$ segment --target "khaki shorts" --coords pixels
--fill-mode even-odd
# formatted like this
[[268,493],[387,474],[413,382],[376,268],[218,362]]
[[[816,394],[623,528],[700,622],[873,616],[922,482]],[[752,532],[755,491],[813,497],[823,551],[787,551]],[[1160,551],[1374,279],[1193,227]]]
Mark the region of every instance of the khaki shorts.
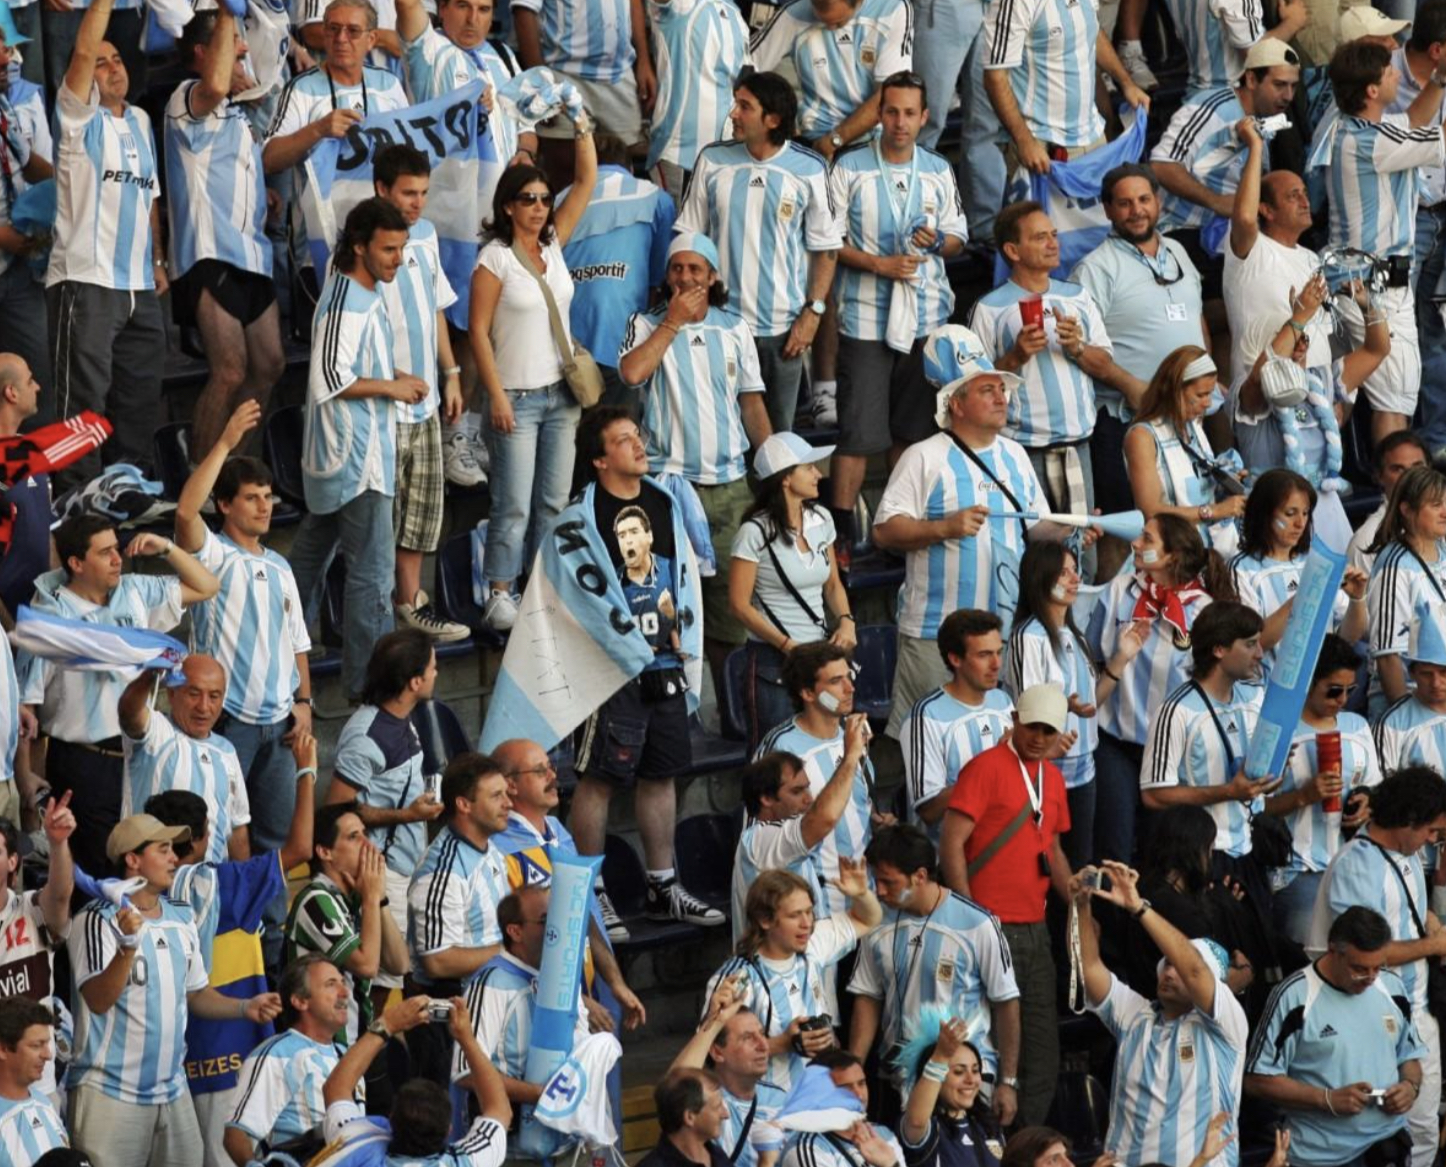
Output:
[[886,735],[897,739],[903,722],[918,700],[951,679],[938,650],[937,640],[912,637],[901,633],[898,637],[897,661],[893,684],[890,717],[885,731]]
[[393,518],[398,546],[406,550],[427,553],[435,552],[439,544],[443,523],[444,483],[439,414],[435,412],[423,422],[398,422],[396,426],[396,487]]
[[704,638],[742,646],[747,636],[742,624],[734,618],[729,610],[728,593],[728,578],[732,545],[744,516],[754,502],[746,477],[730,483],[710,486],[694,485],[709,523],[717,569],[716,575],[702,579],[704,603]]
[[6,781],[0,782],[0,818],[9,820],[18,830],[21,826],[21,798],[17,781],[13,779]]
[[[614,135],[629,147],[644,142],[642,115],[634,76],[630,71],[614,83],[580,78],[553,68],[554,74],[575,84],[581,93],[586,110],[596,124],[598,132]],[[536,125],[536,133],[541,137],[553,139],[571,139],[574,135],[574,126],[563,114]]]
[[[408,892],[411,878],[394,871],[389,866],[385,872],[387,907],[403,938],[407,937]],[[377,974],[371,981],[372,988],[400,988],[404,977],[379,970]]]

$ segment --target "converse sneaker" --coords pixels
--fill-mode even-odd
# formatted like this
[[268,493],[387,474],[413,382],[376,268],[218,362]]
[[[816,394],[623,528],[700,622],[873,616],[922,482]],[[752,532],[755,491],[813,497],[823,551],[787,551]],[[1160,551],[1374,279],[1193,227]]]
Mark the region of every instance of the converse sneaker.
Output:
[[691,894],[675,878],[663,884],[648,883],[645,913],[650,920],[669,921],[681,921],[707,927],[719,926],[727,922],[724,914]]
[[597,888],[596,895],[605,931],[609,939],[616,943],[628,941],[631,937],[630,931],[617,912],[607,892],[601,888]]
[[1153,90],[1159,87],[1158,79],[1149,66],[1145,58],[1141,43],[1137,41],[1122,41],[1117,50],[1120,61],[1136,85],[1145,90]]
[[487,475],[476,459],[473,446],[466,433],[459,429],[455,429],[445,437],[443,444],[444,477],[447,482],[464,487],[476,487],[486,482]]
[[396,604],[397,619],[402,626],[421,630],[434,640],[443,643],[450,643],[464,639],[471,633],[466,625],[443,618],[435,609],[424,590],[417,590],[414,604]]
[[502,632],[512,630],[518,615],[518,597],[494,590],[489,595],[484,608],[484,618],[488,626],[495,631]]

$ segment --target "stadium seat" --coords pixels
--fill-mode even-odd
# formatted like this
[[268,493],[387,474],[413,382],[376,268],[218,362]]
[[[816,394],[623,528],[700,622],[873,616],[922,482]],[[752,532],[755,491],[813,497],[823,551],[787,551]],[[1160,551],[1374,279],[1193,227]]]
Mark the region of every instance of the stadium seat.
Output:
[[732,875],[736,847],[742,824],[740,815],[729,813],[703,813],[687,817],[678,823],[675,833],[675,859],[681,881],[693,893],[709,903],[726,911],[731,903]]
[[425,774],[441,773],[451,759],[474,748],[474,744],[469,740],[458,716],[452,708],[438,698],[418,703],[411,716],[411,721],[418,734],[422,746]]
[[484,624],[482,609],[474,601],[472,589],[472,555],[469,531],[463,531],[446,538],[436,553],[433,599],[439,613],[447,619],[466,625],[472,630],[471,642],[461,642],[469,648],[478,645],[500,649],[506,644],[506,638]]
[[722,734],[726,738],[737,741],[747,741],[746,713],[747,705],[747,654],[745,649],[738,649],[729,654],[724,666],[724,691],[718,695],[718,703]]
[[602,872],[608,893],[617,911],[627,924],[632,937],[627,941],[613,944],[615,951],[621,955],[690,942],[701,938],[703,930],[695,925],[679,922],[656,922],[643,917],[646,892],[646,873],[641,859],[631,845],[622,837],[609,833],[606,838]]
[[189,444],[190,432],[190,423],[177,422],[161,426],[153,435],[153,451],[156,473],[164,488],[164,497],[173,502],[179,499],[181,490],[190,474]]
[[855,711],[866,712],[872,722],[885,722],[889,717],[892,701],[892,685],[897,659],[897,628],[892,625],[868,625],[858,629],[858,640],[853,656],[859,670],[855,682]]
[[265,422],[263,432],[263,450],[265,459],[272,471],[275,489],[287,502],[305,511],[306,507],[302,471],[304,414],[302,406],[286,406],[275,410]]
[[1089,1162],[1102,1152],[1108,1120],[1109,1094],[1103,1084],[1091,1074],[1083,1071],[1063,1071],[1058,1076],[1054,1098],[1046,1123],[1070,1138],[1077,1161]]
[[737,769],[745,764],[748,757],[746,745],[742,740],[731,740],[726,737],[711,733],[704,727],[698,715],[694,714],[690,719],[693,764],[676,775],[681,778],[702,776]]

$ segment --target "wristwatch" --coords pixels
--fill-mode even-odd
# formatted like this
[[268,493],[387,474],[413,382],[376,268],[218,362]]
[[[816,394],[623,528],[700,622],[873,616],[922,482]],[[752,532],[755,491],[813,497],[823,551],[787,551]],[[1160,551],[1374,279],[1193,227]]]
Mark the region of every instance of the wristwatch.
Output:
[[383,1018],[379,1017],[368,1025],[366,1032],[381,1037],[384,1041],[389,1041],[392,1035],[388,1029]]
[[1018,1077],[1004,1077],[999,1080],[999,1085],[1005,1086],[1018,1091],[1020,1087],[1020,1081]]
[[832,132],[829,136],[829,143],[836,149],[842,148],[845,143],[840,134],[836,132]]
[[807,308],[812,311],[820,317],[824,315],[826,311],[826,303],[822,300],[813,300],[805,304]]

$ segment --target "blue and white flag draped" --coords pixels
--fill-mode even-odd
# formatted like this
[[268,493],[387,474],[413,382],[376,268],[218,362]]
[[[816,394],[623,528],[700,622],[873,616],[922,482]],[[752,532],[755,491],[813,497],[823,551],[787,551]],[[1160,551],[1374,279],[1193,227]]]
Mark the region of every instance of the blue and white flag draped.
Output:
[[498,88],[496,96],[507,113],[515,119],[523,132],[531,131],[537,123],[547,120],[563,110],[573,121],[583,110],[583,98],[576,85],[570,81],[558,78],[551,70],[544,67],[534,67],[520,73]]
[[349,211],[374,194],[372,165],[376,152],[389,145],[404,143],[426,154],[432,167],[425,217],[436,227],[443,270],[454,290],[468,287],[479,248],[483,208],[478,207],[479,169],[485,165],[500,165],[490,135],[479,135],[478,102],[485,84],[479,79],[436,100],[394,111],[374,112],[350,128],[343,139],[324,139],[305,160],[306,180],[299,195],[313,264],[318,273],[326,271],[337,239]]
[[[595,521],[594,486],[590,485],[555,521],[536,557],[487,710],[479,747],[485,753],[511,738],[527,738],[549,750],[654,660],[654,650],[633,618],[616,569]],[[696,710],[702,677],[703,607],[699,572],[678,504],[670,496],[677,571],[675,594],[677,625],[689,688],[689,710]],[[649,478],[643,488],[663,489]]]
[[[1021,168],[1015,172],[1006,191],[1005,204],[1030,199],[1039,202],[1058,232],[1061,262],[1052,274],[1061,279],[1066,278],[1080,260],[1102,242],[1111,230],[1100,199],[1102,179],[1115,166],[1139,160],[1144,151],[1148,119],[1136,113],[1120,137],[1098,149],[1067,162],[1052,162],[1048,174],[1038,175]],[[995,271],[996,287],[1009,278],[1008,264],[1001,255],[996,258]]]
[[180,668],[188,652],[186,645],[172,637],[149,629],[123,627],[75,620],[20,605],[11,639],[13,647],[27,650],[35,656],[76,670],[115,672],[133,678],[145,669],[169,669],[166,683],[171,687],[184,682]]

